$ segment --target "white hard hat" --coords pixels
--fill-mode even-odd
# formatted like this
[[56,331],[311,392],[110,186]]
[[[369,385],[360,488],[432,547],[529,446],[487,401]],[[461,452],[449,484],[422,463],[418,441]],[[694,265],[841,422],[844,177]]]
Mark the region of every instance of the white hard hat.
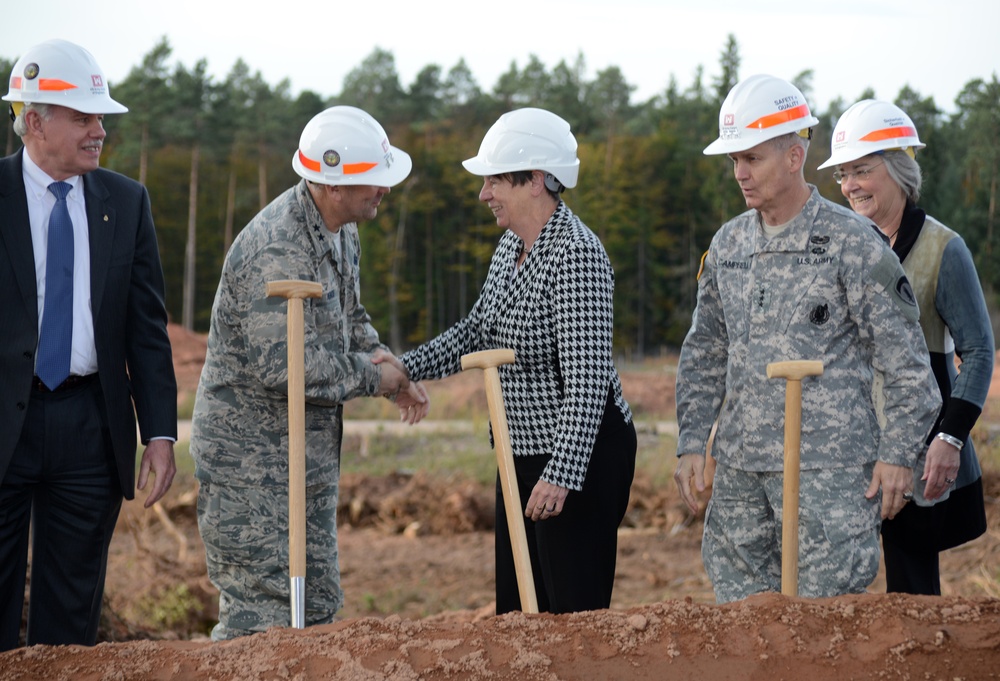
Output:
[[790,133],[801,133],[819,123],[818,119],[812,115],[803,94],[791,83],[773,76],[760,74],[748,77],[735,85],[727,96],[720,110],[719,123],[719,138],[708,146],[703,153],[707,155],[734,153],[747,150],[765,141]]
[[87,114],[111,114],[128,112],[126,107],[111,99],[109,88],[103,72],[90,52],[76,44],[63,40],[53,39],[34,46],[18,59],[11,72],[9,83],[9,91],[2,99],[11,103],[13,112],[18,115],[23,104],[32,103],[59,105]]
[[577,142],[570,129],[569,123],[554,113],[539,108],[523,108],[503,114],[487,132],[482,142],[477,156],[463,161],[463,166],[474,175],[489,176],[520,171],[540,170],[552,174],[564,187],[573,188],[577,182],[580,162],[576,155]]
[[332,107],[314,116],[302,131],[297,152],[293,155],[292,166],[296,173],[307,180],[325,185],[366,185],[392,187],[403,181],[412,170],[412,160],[406,152],[390,145],[385,131],[377,121],[363,110],[352,106],[341,105]]
[[817,168],[821,169],[844,164],[876,152],[894,149],[912,152],[925,146],[919,140],[916,129],[911,119],[898,107],[888,102],[866,99],[854,104],[842,114],[834,129],[831,144],[831,157]]

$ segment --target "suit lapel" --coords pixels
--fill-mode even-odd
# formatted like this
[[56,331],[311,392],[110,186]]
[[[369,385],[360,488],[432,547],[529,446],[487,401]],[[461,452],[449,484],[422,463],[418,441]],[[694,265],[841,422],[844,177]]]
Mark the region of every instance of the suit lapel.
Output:
[[114,213],[106,204],[109,193],[96,173],[92,172],[83,176],[88,225],[91,267],[91,299],[93,308],[92,312],[94,320],[98,318],[109,265],[115,228]]
[[27,202],[22,170],[23,147],[20,152],[0,164],[0,257],[7,260],[18,286],[20,297],[31,320],[37,325],[37,292],[32,241]]

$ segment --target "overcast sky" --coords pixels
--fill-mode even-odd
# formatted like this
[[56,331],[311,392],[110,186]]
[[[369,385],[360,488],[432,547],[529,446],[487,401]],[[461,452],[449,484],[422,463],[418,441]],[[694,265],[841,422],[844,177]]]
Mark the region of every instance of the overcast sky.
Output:
[[589,79],[608,66],[618,66],[629,83],[635,85],[633,104],[665,91],[672,74],[682,90],[691,84],[698,65],[704,66],[706,86],[719,75],[719,59],[729,34],[735,35],[742,60],[740,76],[766,72],[790,80],[806,68],[814,70],[812,100],[821,112],[839,95],[850,105],[869,86],[879,98],[893,100],[905,84],[950,112],[956,95],[971,78],[989,79],[1000,70],[1000,0],[890,0],[807,2],[798,0],[540,0],[536,2],[453,0],[318,1],[144,0],[47,0],[37,4],[13,3],[0,23],[0,56],[13,60],[34,44],[50,38],[63,38],[83,45],[94,54],[113,87],[165,35],[173,49],[170,67],[179,62],[189,68],[204,57],[215,80],[222,80],[239,57],[273,85],[288,77],[294,94],[307,88],[327,97],[340,93],[344,77],[378,46],[392,53],[404,89],[424,66],[437,63],[446,72],[463,57],[482,89],[489,92],[514,60],[521,69],[533,53],[551,70],[563,59],[570,65],[583,53]]

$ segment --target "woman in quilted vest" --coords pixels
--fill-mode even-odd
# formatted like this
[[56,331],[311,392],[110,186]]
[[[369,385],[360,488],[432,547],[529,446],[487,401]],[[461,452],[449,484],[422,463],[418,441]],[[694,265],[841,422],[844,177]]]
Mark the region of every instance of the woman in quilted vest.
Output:
[[[986,400],[992,375],[995,349],[992,327],[972,256],[961,236],[916,206],[922,179],[914,151],[923,147],[911,118],[894,104],[864,99],[846,110],[834,130],[831,158],[819,168],[837,166],[834,176],[854,211],[871,219],[885,235],[901,262],[915,294],[920,310],[920,322],[930,354],[930,363],[943,400],[942,410],[930,438],[925,458],[915,470],[914,501],[892,519],[883,521],[882,535],[888,592],[940,594],[939,552],[974,539],[985,532],[986,520],[981,472],[970,434]],[[960,357],[960,369],[956,369],[955,356]]]

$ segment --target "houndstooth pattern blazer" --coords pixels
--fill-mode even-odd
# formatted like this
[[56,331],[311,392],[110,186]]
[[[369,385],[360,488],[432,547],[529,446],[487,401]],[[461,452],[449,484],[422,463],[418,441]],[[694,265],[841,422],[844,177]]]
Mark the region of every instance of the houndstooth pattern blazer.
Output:
[[515,350],[516,363],[499,367],[513,454],[519,456],[552,454],[541,479],[574,490],[581,490],[598,430],[609,396],[628,422],[632,419],[612,357],[614,273],[606,253],[597,236],[560,201],[516,275],[512,274],[524,242],[508,229],[499,240],[480,296],[468,315],[437,337],[400,357],[413,380],[438,379],[459,372],[462,355],[486,349],[509,348]]

